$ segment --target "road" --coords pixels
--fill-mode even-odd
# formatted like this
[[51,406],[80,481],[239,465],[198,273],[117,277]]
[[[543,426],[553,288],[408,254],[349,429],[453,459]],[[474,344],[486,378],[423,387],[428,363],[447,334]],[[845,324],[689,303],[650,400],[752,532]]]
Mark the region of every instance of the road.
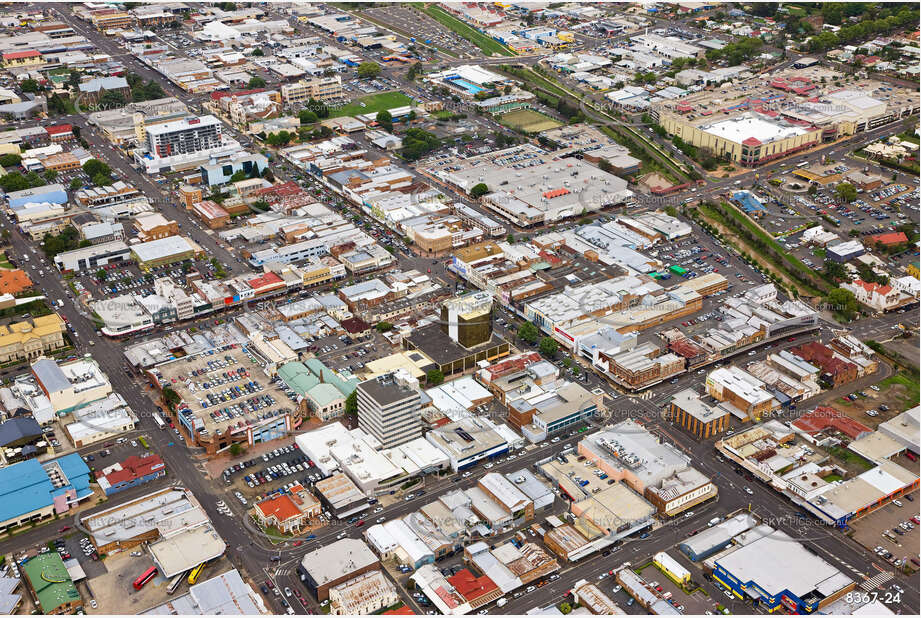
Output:
[[[694,385],[699,378],[685,374],[676,383],[656,386],[652,400],[622,396],[610,399],[615,417],[636,418],[683,450],[699,469],[710,476],[721,492],[718,499],[694,509],[694,516],[668,523],[644,540],[629,540],[606,557],[598,554],[577,564],[564,564],[558,580],[509,602],[500,613],[524,613],[527,609],[557,601],[579,578],[591,579],[624,561],[641,562],[659,550],[668,549],[695,530],[703,527],[714,514],[748,508],[784,530],[856,579],[875,573],[874,557],[838,531],[817,527],[803,528],[795,507],[786,499],[758,483],[752,484],[753,495],[749,498],[731,464],[715,459],[712,441],[699,442],[662,419],[658,402],[682,388]],[[289,542],[276,546],[244,524],[247,518],[241,506],[219,484],[206,477],[194,450],[189,450],[171,430],[159,430],[151,418],[153,389],[124,373],[123,342],[95,336],[96,324],[71,302],[60,309],[80,334],[75,341],[77,352],[91,354],[110,378],[114,390],[122,395],[140,419],[137,432],[147,435],[153,451],[162,456],[172,479],[179,479],[202,505],[227,543],[229,560],[257,583],[270,577],[278,588],[302,589],[295,573],[296,565],[307,552],[334,542],[341,533],[357,539],[366,529],[342,524],[329,525],[317,534],[317,538],[297,547]],[[80,114],[61,119],[78,126],[93,152],[101,153],[118,175],[150,197],[157,210],[174,219],[232,273],[236,267],[236,257],[212,235],[204,232],[171,198],[169,193],[138,172]],[[188,95],[125,52],[112,41],[72,16],[70,5],[55,4],[62,17],[104,50],[146,79],[155,79],[168,93],[194,105],[203,97]],[[30,254],[40,264],[29,273],[46,296],[57,299],[70,296],[58,273],[32,253],[33,244],[3,217],[2,226],[11,231],[12,257]],[[477,466],[466,479],[427,477],[424,487],[426,495],[399,501],[379,514],[390,519],[410,513],[447,490],[472,486],[485,469]],[[780,161],[730,179],[710,179],[696,196],[713,196],[739,184],[751,184],[756,176],[781,169]],[[66,519],[28,531],[0,543],[2,553],[15,552],[49,538]],[[558,445],[531,448],[515,458],[495,465],[491,471],[507,474],[558,452]],[[883,337],[901,317],[892,315],[855,323],[850,330],[859,337]],[[858,136],[847,142],[848,148],[874,140],[893,131],[889,125]],[[424,272],[430,264],[430,257],[401,255],[400,265]],[[900,583],[914,594],[901,610],[917,614],[917,580],[901,578]],[[539,57],[486,58],[478,62],[486,66],[511,62],[534,65]],[[316,601],[307,594],[305,603],[289,598],[298,614],[320,613]],[[148,492],[148,486],[122,493],[98,508],[107,508]],[[746,607],[736,600],[726,602],[714,587],[711,595],[727,604],[733,612],[745,613]],[[219,513],[214,503],[224,499],[237,515],[233,519]],[[416,613],[426,613],[402,588],[403,599]],[[826,147],[807,153],[804,160],[817,161]],[[589,378],[589,389],[603,384],[594,373]],[[550,511],[558,514],[566,505],[558,499]],[[470,203],[451,189],[443,187],[456,200]],[[449,285],[446,273],[438,272],[432,275]],[[445,60],[442,65],[460,64],[470,60]],[[280,166],[278,178],[286,178],[284,168]],[[754,360],[766,353],[762,348]],[[170,329],[189,327],[187,323]]]

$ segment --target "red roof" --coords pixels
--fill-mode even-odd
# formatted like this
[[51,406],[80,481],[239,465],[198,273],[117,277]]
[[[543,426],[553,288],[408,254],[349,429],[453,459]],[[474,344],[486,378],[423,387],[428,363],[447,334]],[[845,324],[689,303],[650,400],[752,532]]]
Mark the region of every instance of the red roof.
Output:
[[408,607],[404,603],[401,607],[383,612],[383,615],[414,615],[414,612]]
[[869,293],[875,292],[883,296],[889,295],[893,288],[888,285],[882,285],[875,283],[866,282],[858,278],[854,280],[854,284],[862,287]]
[[157,455],[151,454],[143,457],[133,455],[116,465],[120,466],[121,469],[114,470],[105,475],[104,469],[96,472],[96,478],[105,477],[112,486],[124,482],[129,482],[148,475],[156,471],[164,468],[164,461]]
[[550,199],[569,194],[571,192],[565,188],[560,188],[553,190],[547,191],[543,193],[543,197]]
[[285,283],[277,274],[271,272],[266,273],[247,281],[247,282],[253,289],[257,289],[276,285]]
[[741,143],[744,145],[754,146],[761,145],[761,142],[757,139],[753,137],[750,137],[746,139]]
[[53,125],[44,128],[49,136],[52,135],[71,133],[73,128],[71,124],[65,124],[61,125]]
[[890,245],[894,245],[908,242],[908,239],[904,232],[892,232],[876,235],[871,237],[872,241],[879,244]]
[[269,517],[273,516],[280,522],[284,522],[301,516],[301,511],[293,501],[286,493],[279,496],[257,503],[256,507],[260,510],[265,517]]
[[8,60],[41,56],[40,52],[33,50],[28,51],[14,52],[3,54],[3,59]]
[[225,97],[232,96],[243,96],[269,91],[265,88],[253,89],[233,92],[227,91],[213,91],[209,94],[212,100],[218,100]]
[[490,380],[494,380],[507,374],[522,370],[541,359],[540,355],[535,351],[508,358],[500,362],[485,368],[485,371],[490,374]]
[[490,593],[498,588],[497,584],[486,575],[476,577],[467,569],[463,569],[454,575],[446,578],[448,582],[452,584],[457,592],[468,601],[473,601],[485,595]]
[[340,322],[340,324],[349,334],[361,333],[365,332],[371,328],[370,324],[358,318],[350,318]]
[[820,406],[814,410],[802,416],[793,423],[795,427],[809,434],[814,434],[828,428],[833,428],[847,435],[852,439],[856,439],[862,435],[872,433],[872,429],[855,420],[848,417],[832,407]]

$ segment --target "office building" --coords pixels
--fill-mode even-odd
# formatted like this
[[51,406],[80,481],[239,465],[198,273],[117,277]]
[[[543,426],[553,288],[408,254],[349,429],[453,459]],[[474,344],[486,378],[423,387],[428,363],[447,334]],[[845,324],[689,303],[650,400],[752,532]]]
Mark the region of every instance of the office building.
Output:
[[449,299],[444,302],[441,309],[441,318],[442,330],[450,336],[452,340],[467,348],[473,347],[488,342],[492,334],[492,295],[487,292],[474,292],[460,297]]
[[421,394],[418,387],[418,381],[405,370],[398,370],[361,383],[357,387],[359,427],[378,440],[384,448],[390,448],[410,441],[421,436]]

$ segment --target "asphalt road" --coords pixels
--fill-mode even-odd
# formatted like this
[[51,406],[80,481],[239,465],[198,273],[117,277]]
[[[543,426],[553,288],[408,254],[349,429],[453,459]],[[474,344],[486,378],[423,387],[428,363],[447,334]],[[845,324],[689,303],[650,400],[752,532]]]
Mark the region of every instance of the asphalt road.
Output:
[[[694,530],[701,528],[712,515],[747,507],[773,522],[831,562],[857,578],[876,573],[875,558],[839,532],[815,527],[802,528],[793,505],[770,489],[753,481],[751,498],[742,490],[743,480],[733,473],[731,464],[715,460],[712,442],[699,442],[662,420],[655,402],[681,388],[696,383],[696,376],[683,376],[676,385],[664,384],[654,389],[654,400],[620,396],[611,404],[616,414],[637,418],[684,450],[701,470],[711,476],[720,489],[720,498],[694,509],[695,516],[661,528],[644,541],[629,541],[607,557],[597,555],[562,569],[560,579],[508,603],[500,613],[523,613],[528,609],[557,601],[577,579],[591,579],[625,561],[638,562],[660,550],[670,548]],[[95,336],[96,325],[70,302],[60,310],[80,333],[76,343],[78,353],[90,353],[108,375],[115,390],[121,394],[140,418],[138,432],[148,436],[153,451],[163,456],[172,479],[180,480],[197,497],[228,545],[228,554],[234,565],[258,582],[271,577],[277,586],[301,589],[293,569],[306,552],[334,541],[343,530],[350,537],[359,537],[365,529],[333,524],[319,533],[316,539],[297,547],[290,544],[275,546],[240,523],[245,519],[241,506],[219,483],[207,479],[194,455],[172,431],[157,429],[149,413],[153,410],[150,388],[124,374],[123,343]],[[87,126],[82,115],[65,119],[80,127],[93,152],[100,152],[117,173],[152,198],[158,210],[183,224],[183,230],[233,270],[235,258],[172,203],[168,195],[138,172],[93,129]],[[187,95],[84,23],[70,16],[70,6],[58,4],[57,9],[78,31],[147,79],[156,79],[169,94],[194,102],[201,99]],[[449,478],[428,478],[425,483],[426,495],[391,505],[381,514],[389,518],[405,515],[447,490],[473,485],[476,475],[455,483]],[[0,552],[16,551],[54,537],[67,519],[22,533],[0,543]],[[68,298],[68,292],[58,273],[45,263],[45,276],[29,271],[39,288],[50,298]],[[559,451],[559,444],[528,450],[514,460],[495,465],[492,471],[508,473]],[[862,337],[877,336],[892,330],[892,323],[904,320],[907,316],[888,316],[854,323],[851,331]],[[748,185],[756,175],[779,169],[779,162],[730,180],[711,181],[698,195],[711,195],[730,188],[737,179]],[[31,253],[32,243],[22,236],[4,217],[2,226],[12,231],[13,258],[29,252],[33,265],[38,258]],[[900,610],[917,614],[918,580],[899,577],[899,583],[913,593]],[[150,487],[144,486],[121,494],[104,504],[105,509],[149,492]],[[317,613],[317,603],[306,594],[307,605],[288,597],[297,613]],[[889,125],[859,136],[848,144],[865,143],[893,130]],[[402,256],[399,263],[423,270],[431,258]],[[238,516],[230,519],[216,511],[215,501],[224,500]],[[730,606],[733,612],[744,613],[746,608],[738,601],[727,602],[715,588],[712,596]],[[425,612],[402,590],[406,602],[418,613]],[[482,59],[484,65],[509,62],[508,58]],[[529,64],[537,62],[537,57],[519,57],[513,61]],[[821,157],[821,149],[805,155],[811,162]],[[448,193],[465,203],[469,203],[450,189]],[[564,505],[558,500],[553,509],[558,513]],[[593,375],[591,386],[602,382]]]

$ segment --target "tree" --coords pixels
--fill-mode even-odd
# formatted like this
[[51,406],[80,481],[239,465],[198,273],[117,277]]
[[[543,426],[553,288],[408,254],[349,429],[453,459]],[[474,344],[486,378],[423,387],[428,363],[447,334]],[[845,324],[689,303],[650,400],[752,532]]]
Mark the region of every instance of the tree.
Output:
[[471,198],[477,199],[491,192],[489,188],[485,183],[478,183],[471,188],[470,192]]
[[237,457],[245,453],[246,451],[245,447],[241,444],[235,442],[230,445],[229,450],[230,456]]
[[855,296],[851,291],[841,288],[835,288],[829,292],[825,299],[825,308],[832,311],[843,318],[848,322],[857,316],[859,307]]
[[532,322],[523,322],[519,327],[517,333],[518,338],[532,345],[536,343],[539,337],[539,330]]
[[393,326],[390,322],[382,321],[375,326],[376,331],[383,333],[392,330]]
[[91,178],[96,175],[99,174],[111,175],[111,168],[106,163],[94,158],[86,161],[82,167],[83,171]]
[[5,167],[9,167],[19,165],[21,162],[22,158],[19,154],[8,153],[0,156],[0,166]]
[[428,384],[432,386],[437,386],[443,383],[444,379],[444,375],[442,371],[438,368],[427,371],[426,377]]
[[558,341],[550,337],[543,337],[540,341],[538,349],[541,354],[547,358],[551,358],[555,357],[559,347]]
[[257,48],[255,49],[254,49],[251,55],[259,57],[264,56],[264,53],[261,48]]
[[248,175],[245,171],[241,169],[234,173],[230,178],[230,182],[239,182],[247,179]]
[[40,86],[36,80],[31,78],[23,81],[20,85],[20,89],[25,93],[37,93],[41,89]]
[[101,268],[96,271],[95,276],[99,281],[104,281],[106,280],[108,276],[108,272],[104,269]]
[[392,116],[390,112],[386,110],[382,110],[377,113],[376,118],[377,123],[383,128],[391,133],[393,130],[393,123]]
[[572,361],[570,357],[565,357],[562,361],[563,365],[567,368],[571,368],[572,366]]
[[53,182],[56,178],[58,176],[58,172],[57,171],[52,169],[53,170],[47,170],[44,174],[44,178],[49,182]]
[[70,189],[73,191],[82,188],[83,184],[82,180],[78,178],[73,178],[70,183]]
[[265,86],[266,84],[265,80],[261,77],[255,76],[249,80],[248,84],[248,88],[252,89],[261,88]]
[[857,190],[851,183],[839,183],[835,190],[837,196],[848,204],[857,198]]
[[99,187],[107,186],[111,184],[112,180],[110,175],[101,173],[100,173],[93,176],[92,179],[93,184]]
[[358,77],[362,79],[371,78],[375,78],[381,73],[381,69],[380,65],[374,62],[364,62],[359,65],[357,71]]
[[313,111],[308,109],[302,109],[298,114],[299,119],[301,125],[305,125],[312,124],[317,122],[319,118],[317,114]]
[[162,393],[164,400],[169,408],[172,410],[175,410],[175,406],[181,402],[181,398],[177,392],[169,386],[168,386],[163,389]]
[[571,613],[572,609],[572,607],[570,603],[564,601],[564,602],[560,603],[559,608],[561,613],[565,615]]
[[408,160],[413,161],[438,148],[441,144],[441,140],[433,134],[420,128],[409,128],[403,136],[403,147],[400,152],[403,157]]
[[17,172],[14,172],[0,176],[0,187],[7,193],[26,189],[30,188],[28,182],[23,175]]
[[350,415],[354,415],[358,413],[357,396],[357,391],[353,391],[346,397],[345,404],[345,413]]
[[511,244],[515,242],[515,238],[513,234],[511,234],[511,233],[507,235],[506,239],[509,244]]
[[825,278],[833,283],[844,282],[849,282],[850,278],[847,269],[840,263],[826,259],[823,266],[823,274]]
[[99,107],[106,110],[113,109],[120,109],[126,105],[126,101],[124,95],[117,91],[105,91],[99,99]]

